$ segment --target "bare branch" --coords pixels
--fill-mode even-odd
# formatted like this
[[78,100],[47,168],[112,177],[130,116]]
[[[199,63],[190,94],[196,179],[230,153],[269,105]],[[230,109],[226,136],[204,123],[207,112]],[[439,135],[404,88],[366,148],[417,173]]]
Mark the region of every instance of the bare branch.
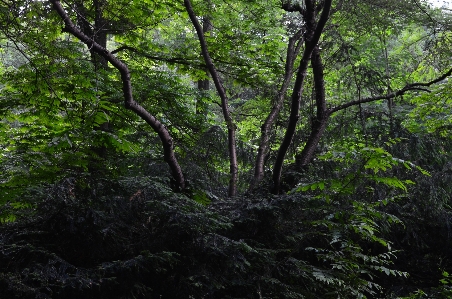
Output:
[[424,83],[418,82],[420,83],[413,83],[407,85],[401,89],[383,96],[370,97],[359,100],[349,102],[335,107],[328,110],[329,115],[336,112],[347,108],[352,106],[359,105],[359,104],[372,102],[380,100],[386,100],[391,99],[404,94],[409,91],[421,90],[422,91],[431,92],[427,89],[421,87],[429,87],[434,84],[435,84],[444,80],[452,75],[452,68],[445,73],[439,77],[431,81]]

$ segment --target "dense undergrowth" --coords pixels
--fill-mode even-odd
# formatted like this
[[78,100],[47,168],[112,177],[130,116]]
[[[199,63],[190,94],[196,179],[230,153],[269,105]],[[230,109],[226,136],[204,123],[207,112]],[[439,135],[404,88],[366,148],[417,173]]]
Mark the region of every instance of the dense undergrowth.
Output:
[[[381,159],[383,150],[360,150],[358,161],[329,158],[315,163],[316,171],[303,174],[311,180],[286,195],[270,195],[265,192],[224,200],[199,188],[180,193],[172,192],[169,182],[161,178],[128,177],[103,179],[87,176],[65,178],[55,184],[31,188],[22,196],[28,207],[16,211],[16,221],[2,224],[0,235],[0,286],[3,298],[263,298],[402,298],[446,298],[451,294],[450,283],[451,264],[450,213],[443,207],[448,191],[444,189],[450,176],[449,171],[434,173],[429,177],[417,172],[421,182],[408,193],[394,186],[394,181],[381,182],[382,176],[371,175],[387,161],[396,161],[391,155]],[[394,172],[401,171],[402,165],[394,164],[387,168]],[[380,157],[376,166],[368,166],[375,154]],[[326,172],[330,178],[313,177]],[[3,212],[13,208],[5,204]],[[399,182],[404,183],[400,174]]]

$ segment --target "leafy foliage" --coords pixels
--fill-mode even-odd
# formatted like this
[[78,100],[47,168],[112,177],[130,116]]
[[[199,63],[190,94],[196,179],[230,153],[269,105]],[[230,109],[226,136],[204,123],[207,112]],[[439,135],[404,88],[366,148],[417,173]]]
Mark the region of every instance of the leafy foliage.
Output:
[[[379,293],[380,287],[371,279],[383,273],[390,275],[406,275],[390,267],[393,251],[378,235],[376,221],[386,223],[385,214],[376,211],[374,206],[354,204],[340,206],[309,197],[296,195],[279,198],[238,200],[225,202],[216,200],[209,205],[199,203],[199,192],[195,194],[195,202],[183,195],[174,194],[165,183],[147,179],[129,178],[112,183],[104,180],[87,182],[76,178],[69,178],[34,195],[35,209],[24,210],[17,222],[2,225],[1,260],[15,261],[2,270],[1,283],[11,297],[30,298],[77,298],[82,294],[88,298],[119,296],[130,298],[134,296],[184,298],[188,295],[198,298],[205,297],[238,298],[249,297],[259,293],[268,298],[280,295],[289,298],[313,298],[319,296],[335,298],[338,294],[350,298]],[[374,253],[365,248],[364,244],[377,248]],[[137,190],[133,195],[128,190]]]
[[[207,46],[230,100],[230,111],[237,128],[236,146],[239,165],[238,196],[226,199],[229,174],[227,130],[214,88],[198,88],[200,80],[209,80],[194,29],[182,4],[169,1],[79,1],[62,4],[74,23],[97,39],[105,33],[107,49],[129,68],[135,100],[165,126],[187,182],[185,191],[176,193],[157,134],[144,121],[123,107],[122,78],[109,64],[100,65],[98,55],[62,29],[62,23],[49,1],[0,1],[0,296],[7,298],[399,298],[449,298],[451,294],[452,253],[451,248],[452,141],[450,137],[451,82],[449,77],[451,40],[450,13],[429,8],[424,1],[333,1],[333,11],[319,41],[325,94],[325,111],[349,103],[357,103],[330,115],[315,147],[313,163],[300,170],[297,160],[315,129],[319,89],[312,68],[307,69],[296,131],[284,163],[282,195],[270,195],[272,165],[290,119],[289,94],[294,85],[294,74],[288,74],[286,94],[280,94],[289,39],[300,31],[299,49],[302,54],[305,28],[304,1],[191,1],[200,21],[213,27],[205,33]],[[265,119],[279,95],[284,101],[268,137],[269,150],[265,153],[265,177],[255,190],[248,190]],[[417,82],[429,82],[441,76],[445,80],[422,85],[389,99],[384,96]],[[320,13],[322,1],[314,1]],[[295,69],[302,57],[294,57]]]

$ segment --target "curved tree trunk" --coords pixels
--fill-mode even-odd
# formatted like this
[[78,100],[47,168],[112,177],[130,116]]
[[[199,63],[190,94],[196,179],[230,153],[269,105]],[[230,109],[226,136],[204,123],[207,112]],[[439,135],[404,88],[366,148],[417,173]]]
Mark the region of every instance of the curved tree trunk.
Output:
[[[203,94],[203,98],[205,93],[209,91],[210,87],[210,82],[209,78],[204,79],[198,80],[197,84],[198,90]],[[209,32],[213,29],[213,27],[211,23],[210,18],[208,15],[206,15],[202,17],[202,30],[204,35]],[[206,111],[207,105],[200,99],[198,99],[196,103],[196,114],[206,116],[207,114],[207,109]],[[206,75],[209,76],[209,72],[206,68]],[[209,0],[209,7],[211,6]]]
[[235,134],[236,128],[229,111],[228,100],[224,87],[210,56],[204,36],[202,28],[194,12],[190,0],[184,0],[184,4],[197,33],[200,43],[203,57],[207,67],[211,75],[218,93],[221,99],[221,105],[223,114],[228,130],[228,145],[230,164],[230,178],[228,195],[231,197],[236,195],[237,190],[238,172],[238,166],[237,162]]
[[302,43],[299,39],[303,36],[301,30],[289,39],[289,41],[285,66],[285,72],[283,82],[277,94],[275,104],[261,127],[261,137],[255,164],[254,176],[249,187],[249,191],[252,191],[261,181],[264,175],[264,158],[268,151],[270,135],[272,126],[278,116],[284,101],[291,79],[292,79],[294,62],[299,52]]
[[92,38],[83,33],[77,26],[75,26],[58,0],[50,0],[54,9],[65,23],[64,31],[73,35],[88,46],[88,48],[96,53],[110,63],[120,72],[123,85],[124,103],[126,108],[131,110],[134,112],[149,124],[159,136],[162,142],[164,153],[164,159],[168,164],[170,168],[178,190],[183,190],[185,187],[185,180],[180,166],[177,161],[173,148],[173,140],[165,126],[133,99],[130,72],[127,66],[104,47],[95,42]]
[[305,7],[303,8],[299,6],[291,7],[290,4],[285,4],[284,9],[292,11],[299,11],[303,16],[306,24],[305,43],[305,47],[298,71],[291,99],[291,108],[288,127],[287,127],[285,135],[278,152],[273,171],[273,188],[272,192],[276,194],[279,193],[281,178],[282,168],[286,154],[292,141],[296,128],[299,117],[299,113],[301,98],[303,92],[304,82],[307,74],[307,70],[311,55],[319,40],[329,16],[332,3],[332,0],[325,0],[323,6],[322,13],[318,22],[315,21],[316,13],[315,0],[305,0]]
[[321,59],[319,46],[317,45],[312,52],[311,63],[313,70],[314,83],[315,87],[316,111],[316,116],[313,122],[310,135],[301,153],[296,159],[297,167],[299,168],[303,168],[309,164],[313,158],[315,151],[327,125],[328,119],[330,114],[326,107],[325,89],[323,68],[323,64]]

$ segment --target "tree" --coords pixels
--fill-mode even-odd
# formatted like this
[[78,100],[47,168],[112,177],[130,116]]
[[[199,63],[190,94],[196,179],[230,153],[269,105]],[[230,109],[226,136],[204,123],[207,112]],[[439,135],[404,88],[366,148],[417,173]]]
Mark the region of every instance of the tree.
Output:
[[[270,298],[416,298],[415,289],[439,299],[450,294],[452,264],[450,249],[451,201],[451,117],[450,13],[429,8],[424,1],[351,0],[255,1],[134,1],[82,0],[74,1],[0,1],[0,241],[0,292],[5,296],[21,298]],[[216,90],[206,90],[212,80]]]
[[85,34],[76,27],[64,9],[59,1],[51,1],[52,5],[55,10],[65,22],[65,26],[63,30],[75,36],[87,45],[89,49],[102,57],[113,65],[121,74],[121,79],[123,84],[124,102],[126,108],[131,110],[141,117],[144,120],[155,130],[161,139],[164,150],[165,161],[167,162],[170,167],[178,189],[183,190],[185,186],[185,181],[182,171],[173,151],[173,141],[168,131],[163,125],[163,124],[147,111],[133,99],[133,95],[130,74],[128,67],[107,50],[90,37]]
[[[278,193],[280,184],[281,174],[284,158],[293,138],[299,117],[300,102],[302,95],[304,82],[307,75],[307,70],[309,62],[312,58],[316,88],[316,97],[318,117],[317,123],[312,130],[313,134],[311,143],[315,143],[322,134],[326,125],[326,121],[324,117],[325,102],[324,97],[323,67],[320,58],[318,43],[324,28],[329,17],[332,4],[332,1],[325,1],[320,7],[315,5],[315,1],[305,1],[305,8],[298,6],[293,7],[289,5],[282,6],[289,11],[297,10],[301,13],[306,24],[305,33],[305,47],[297,74],[291,99],[291,112],[288,126],[285,135],[278,152],[273,171],[273,180],[274,188],[273,192]],[[306,156],[311,156],[313,145],[308,142],[306,146],[307,151]],[[320,18],[316,22],[316,14],[321,10]]]
[[[158,133],[164,148],[164,155],[179,189],[184,189],[184,178],[173,149],[173,140],[168,129],[142,106],[138,105],[134,100],[126,62],[128,53],[154,64],[172,67],[200,82],[205,79],[204,70],[208,69],[217,89],[228,134],[229,166],[229,195],[234,196],[237,191],[239,164],[237,160],[237,125],[234,120],[234,105],[226,91],[225,84],[234,89],[234,83],[239,81],[237,95],[246,87],[258,92],[276,87],[276,80],[280,80],[279,91],[270,96],[274,99],[267,117],[260,119],[262,123],[254,166],[254,173],[249,190],[258,185],[264,176],[265,158],[269,156],[269,141],[279,135],[271,133],[276,120],[285,118],[279,114],[284,107],[288,88],[292,88],[290,115],[276,158],[266,163],[274,162],[272,179],[275,193],[279,192],[282,171],[287,153],[300,126],[310,129],[302,149],[298,150],[296,159],[298,169],[303,169],[312,161],[321,138],[328,127],[328,121],[333,114],[351,107],[382,100],[392,101],[410,91],[422,90],[450,76],[450,68],[435,78],[431,76],[424,81],[390,84],[391,72],[387,53],[391,30],[395,33],[405,26],[400,18],[405,18],[405,10],[410,6],[403,0],[392,8],[382,8],[384,3],[380,1],[369,3],[358,1],[351,3],[323,1],[307,1],[297,4],[272,2],[269,10],[265,10],[257,3],[235,3],[231,10],[231,4],[210,3],[209,23],[217,26],[203,29],[190,2],[184,2],[185,6],[150,2],[146,4],[154,11],[154,23],[162,26],[154,32],[162,37],[162,32],[176,32],[164,21],[168,14],[167,8],[171,8],[173,20],[181,26],[187,26],[186,11],[197,34],[177,41],[170,41],[173,36],[167,35],[165,43],[137,37],[142,33],[149,34],[153,29],[141,30],[137,24],[152,24],[148,16],[140,12],[141,6],[131,8],[131,14],[114,15],[115,10],[122,7],[123,3],[96,2],[77,2],[75,6],[65,8],[74,13],[77,26],[59,2],[52,3],[66,23],[66,31],[80,39],[87,45],[93,61],[99,60],[101,65],[108,68],[107,61],[120,71],[124,86],[125,106],[139,115]],[[374,37],[379,38],[386,53],[386,66],[382,72],[377,68],[378,75],[385,80],[386,90],[366,92],[364,84],[384,84],[380,82],[363,82],[370,77],[366,74],[373,66],[358,66],[350,51],[356,51],[343,38],[356,38],[356,36],[348,37],[340,30],[340,26],[356,26],[357,32],[364,34],[369,27]],[[331,102],[326,99],[330,90],[325,78],[322,56],[329,55],[334,48],[348,53],[348,62],[343,63],[342,67],[353,73],[356,86],[360,91],[357,100]],[[306,94],[304,86],[312,83],[315,96],[315,116],[308,121],[299,122],[300,112],[304,108],[302,98]],[[390,17],[375,17],[369,26],[348,23],[342,18],[357,19],[357,7],[367,14],[372,8],[385,9]],[[435,26],[422,4],[416,2],[414,8],[419,10],[407,23],[420,22],[426,26]],[[117,49],[105,52],[108,33],[114,36],[120,44]],[[37,15],[26,21],[41,27],[40,22],[51,19],[48,15],[42,16]],[[42,9],[49,9],[41,4],[24,5],[31,15]],[[267,36],[281,36],[286,43],[268,43]],[[262,18],[255,25],[251,22],[254,11],[261,13]],[[202,60],[196,55],[195,38],[201,44]],[[199,5],[200,15],[208,15],[209,8]],[[338,42],[330,42],[330,36],[339,36]],[[235,60],[228,54],[231,50],[236,51]],[[17,22],[17,33],[25,29]],[[280,57],[279,52],[284,46],[285,56]],[[295,76],[293,68],[298,62],[299,66]],[[4,30],[13,39],[12,31]],[[156,50],[157,55],[148,54]],[[187,28],[191,35],[195,32]],[[166,53],[174,53],[173,58]],[[391,114],[393,104],[389,104]]]
[[200,42],[202,51],[202,55],[205,61],[207,68],[213,79],[216,88],[221,100],[221,106],[224,118],[227,125],[228,135],[228,144],[230,164],[230,174],[231,176],[229,184],[229,190],[228,192],[229,196],[235,196],[237,191],[238,169],[236,151],[236,140],[235,133],[236,129],[229,111],[228,99],[226,92],[216,69],[210,56],[204,36],[204,32],[194,12],[189,0],[184,0],[184,4],[198,35],[198,38]]

